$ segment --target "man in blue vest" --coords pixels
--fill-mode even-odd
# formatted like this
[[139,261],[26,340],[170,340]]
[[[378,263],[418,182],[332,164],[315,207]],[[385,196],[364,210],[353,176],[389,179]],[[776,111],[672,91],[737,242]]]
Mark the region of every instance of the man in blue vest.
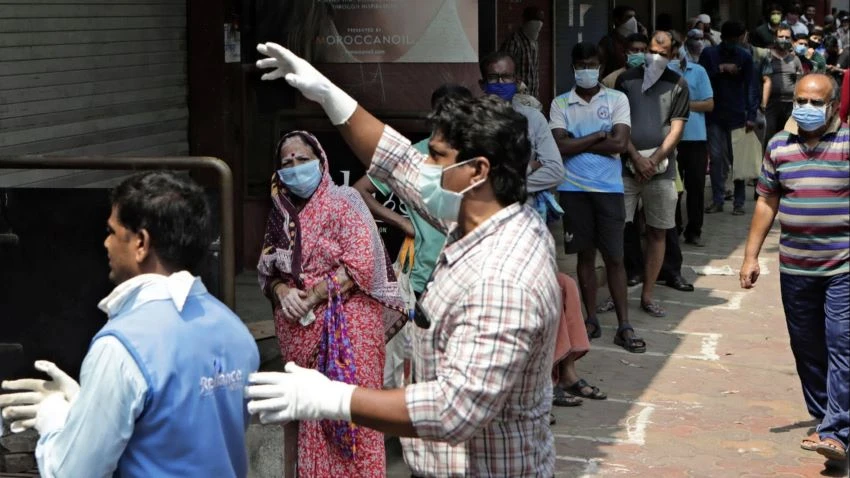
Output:
[[0,396],[3,419],[10,421],[13,432],[34,428],[41,434],[35,454],[42,477],[102,477],[116,474],[123,477],[185,477],[189,476],[242,477],[247,475],[245,432],[248,422],[243,391],[248,375],[258,369],[259,356],[254,340],[240,319],[206,290],[200,279],[188,273],[203,259],[208,243],[209,210],[199,185],[169,172],[150,172],[123,181],[111,194],[112,208],[105,241],[112,280],[118,286],[98,305],[110,318],[94,338],[81,367],[80,385],[50,362],[36,361],[36,368],[50,376],[52,380],[27,379],[3,382],[2,388],[18,392]]

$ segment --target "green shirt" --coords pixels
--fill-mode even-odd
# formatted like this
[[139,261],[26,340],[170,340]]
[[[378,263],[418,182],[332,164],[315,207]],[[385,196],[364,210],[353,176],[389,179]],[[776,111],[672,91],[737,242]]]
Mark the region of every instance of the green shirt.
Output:
[[[405,208],[415,230],[414,247],[414,266],[410,275],[411,285],[416,293],[423,292],[445,243],[445,235],[422,217],[412,208],[405,204]],[[387,196],[393,192],[383,183],[376,179],[368,177],[380,193]],[[429,137],[413,145],[420,152],[427,154]]]

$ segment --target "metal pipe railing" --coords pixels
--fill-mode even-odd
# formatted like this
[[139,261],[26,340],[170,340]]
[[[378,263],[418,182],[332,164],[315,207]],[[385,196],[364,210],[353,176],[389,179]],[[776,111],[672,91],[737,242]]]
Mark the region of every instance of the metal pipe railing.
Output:
[[233,181],[232,173],[228,165],[222,160],[212,157],[114,157],[98,156],[76,157],[23,156],[7,157],[0,156],[0,169],[77,169],[100,170],[141,170],[170,169],[193,170],[202,169],[213,170],[218,176],[220,192],[221,241],[220,272],[222,302],[235,311],[235,237],[234,226]]

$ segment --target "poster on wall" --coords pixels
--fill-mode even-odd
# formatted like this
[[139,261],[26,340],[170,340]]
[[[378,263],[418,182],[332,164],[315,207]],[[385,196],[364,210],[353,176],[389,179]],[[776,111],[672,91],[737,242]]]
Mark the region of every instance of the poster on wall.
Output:
[[408,0],[258,0],[256,4],[257,38],[261,41],[273,41],[286,46],[297,54],[313,63],[478,63],[478,0],[442,0],[438,1]]

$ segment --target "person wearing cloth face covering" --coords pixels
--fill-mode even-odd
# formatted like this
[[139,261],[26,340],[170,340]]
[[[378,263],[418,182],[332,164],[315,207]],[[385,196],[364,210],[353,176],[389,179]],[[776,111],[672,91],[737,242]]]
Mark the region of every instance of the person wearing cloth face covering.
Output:
[[780,287],[790,342],[809,415],[819,421],[816,432],[801,440],[801,447],[835,460],[847,461],[848,437],[850,433],[850,278],[850,206],[847,201],[850,194],[850,129],[838,116],[837,84],[830,76],[812,73],[798,81],[794,94],[793,116],[797,128],[787,128],[769,141],[764,157],[761,176],[757,188],[759,196],[753,216],[740,275],[742,288],[752,288],[760,276],[759,256],[764,240],[778,215],[780,226]]
[[427,157],[416,150],[408,140],[373,116],[311,65],[279,45],[267,43],[257,47],[265,57],[256,66],[274,69],[262,79],[284,78],[308,99],[318,102],[371,176],[385,182],[398,197],[448,234],[447,242],[416,309],[413,339],[413,384],[394,390],[376,390],[331,380],[319,372],[288,363],[283,373],[271,372],[252,375],[247,393],[252,399],[247,408],[264,423],[297,420],[342,420],[401,437],[406,461],[414,476],[489,476],[522,477],[555,476],[554,437],[548,424],[552,400],[551,369],[562,299],[556,276],[555,245],[547,227],[535,210],[526,205],[526,170],[531,152],[526,119],[503,100],[488,94],[476,99],[450,98],[440,103],[430,117],[433,132]]
[[[275,149],[278,169],[271,177],[272,208],[268,217],[262,253],[257,267],[261,289],[272,304],[276,329],[283,361],[331,375],[338,372],[322,360],[335,340],[343,342],[342,373],[347,383],[377,389],[382,388],[385,359],[384,308],[399,310],[403,307],[389,258],[366,204],[354,188],[335,186],[330,176],[327,158],[317,139],[305,131],[294,131],[283,136]],[[385,471],[384,436],[372,430],[352,427],[348,423],[311,421],[300,423],[298,439],[298,463],[300,476],[383,476]],[[338,312],[342,315],[341,323],[334,324],[328,314],[336,320]],[[329,311],[329,294],[333,302]]]

